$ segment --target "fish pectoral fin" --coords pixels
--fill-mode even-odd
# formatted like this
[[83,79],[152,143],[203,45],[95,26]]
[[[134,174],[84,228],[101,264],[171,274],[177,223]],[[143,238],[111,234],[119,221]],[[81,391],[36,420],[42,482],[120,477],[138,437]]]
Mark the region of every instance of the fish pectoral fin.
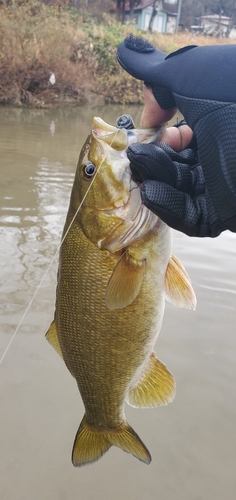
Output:
[[122,255],[115,267],[108,283],[106,294],[106,305],[111,310],[124,308],[132,303],[138,295],[141,287],[145,270],[145,259],[139,262],[135,260],[129,255],[128,250],[122,254]]
[[58,338],[57,330],[56,326],[55,321],[53,321],[50,326],[45,336],[47,340],[60,356],[63,360],[63,357],[61,349]]
[[184,267],[176,256],[172,255],[169,261],[166,272],[165,279],[165,291],[166,299],[174,305],[181,308],[186,308],[190,309],[195,310],[197,301],[195,293],[191,284],[190,279]]
[[72,462],[74,466],[79,467],[88,464],[92,464],[101,458],[109,449],[112,445],[116,446],[129,453],[130,453],[143,462],[149,464],[151,461],[151,457],[149,452],[139,437],[135,432],[126,422],[119,428],[106,431],[107,430],[99,430],[89,425],[84,417],[81,423],[75,439],[72,454]]
[[173,376],[162,362],[157,359],[155,353],[153,352],[150,357],[150,362],[148,368],[137,385],[129,391],[127,401],[130,406],[142,408],[149,408],[162,405],[166,405],[174,399],[176,383]]

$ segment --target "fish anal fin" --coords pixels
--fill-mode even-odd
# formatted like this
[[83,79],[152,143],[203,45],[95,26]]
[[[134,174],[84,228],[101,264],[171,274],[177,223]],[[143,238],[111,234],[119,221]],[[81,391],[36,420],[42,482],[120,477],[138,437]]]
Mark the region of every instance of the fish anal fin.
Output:
[[132,303],[138,295],[142,284],[145,270],[145,259],[138,262],[131,258],[128,252],[124,252],[115,267],[108,283],[106,294],[106,305],[111,310],[124,308]]
[[186,308],[190,309],[195,310],[196,306],[196,296],[190,281],[190,279],[184,267],[176,256],[172,255],[170,259],[166,270],[165,281],[165,291],[166,299],[174,305],[181,308]]
[[55,321],[53,321],[50,326],[45,336],[47,340],[60,356],[63,360],[63,357],[61,349],[58,338],[57,330],[56,326]]
[[173,376],[162,362],[157,359],[155,353],[152,353],[150,357],[150,361],[147,369],[136,386],[129,391],[127,400],[128,404],[134,407],[145,408],[149,408],[162,405],[166,405],[174,399],[176,384]]
[[127,452],[132,454],[137,458],[145,463],[149,464],[151,461],[151,457],[149,452],[134,430],[125,422],[118,429],[106,430],[99,430],[89,425],[84,417],[81,423],[75,439],[72,454],[72,462],[74,466],[78,467],[96,462],[98,460],[107,452],[112,445],[116,446]]

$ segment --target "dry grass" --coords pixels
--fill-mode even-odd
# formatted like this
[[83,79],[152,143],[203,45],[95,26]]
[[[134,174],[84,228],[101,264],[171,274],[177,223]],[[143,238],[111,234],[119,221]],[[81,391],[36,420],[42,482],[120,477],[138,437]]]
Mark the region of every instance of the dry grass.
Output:
[[[89,35],[81,34],[81,30],[77,30],[75,23],[71,21],[70,16],[65,12],[61,13],[56,7],[47,7],[38,2],[29,2],[20,6],[14,5],[8,8],[1,7],[0,29],[0,102],[16,104],[41,105],[45,102],[76,101],[80,104],[84,102],[85,89],[93,84],[93,77],[87,63],[83,58],[79,62],[79,67],[72,62],[74,52],[78,51],[80,47],[86,50],[86,41]],[[56,82],[53,86],[49,80],[52,73],[56,75]]]
[[228,38],[222,38],[218,37],[216,38],[208,36],[202,36],[204,35],[198,36],[193,34],[189,32],[180,32],[180,33],[173,35],[155,34],[151,35],[152,43],[160,49],[168,53],[178,49],[187,45],[197,45],[202,46],[202,45],[225,44],[230,44],[235,43],[235,40],[231,40]]
[[[121,69],[116,61],[116,47],[134,28],[119,25],[104,15],[103,23],[98,24],[93,18],[85,19],[81,17],[79,11],[62,9],[56,6],[50,7],[34,0],[15,0],[10,6],[0,5],[0,103],[5,104],[36,106],[42,106],[52,104],[72,103],[78,105],[86,103],[87,95],[99,94],[104,96],[105,101],[119,103],[130,102],[137,103],[142,102],[142,84],[132,79]],[[194,44],[203,45],[215,43],[233,43],[228,39],[217,39],[184,33],[176,35],[150,34],[143,35],[161,50],[169,53],[185,45]],[[52,85],[49,79],[53,72],[57,81]]]

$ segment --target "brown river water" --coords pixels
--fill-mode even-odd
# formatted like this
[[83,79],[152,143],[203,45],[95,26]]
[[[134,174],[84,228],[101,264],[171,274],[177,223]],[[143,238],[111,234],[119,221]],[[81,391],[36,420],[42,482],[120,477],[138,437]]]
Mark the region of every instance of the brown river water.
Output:
[[90,129],[92,117],[96,114],[112,124],[122,112],[130,112],[138,124],[140,108],[107,107],[88,109],[27,110],[0,108],[0,296],[0,358],[5,354],[0,367],[0,500],[196,500],[235,500],[236,491],[236,235],[226,232],[215,240],[190,238],[178,233],[173,233],[173,250],[187,268],[198,299],[196,312],[178,309],[167,303],[162,330],[156,345],[157,356],[165,363],[175,376],[177,384],[176,398],[170,405],[150,410],[139,410],[126,406],[127,419],[152,453],[152,464],[147,466],[114,446],[98,463],[76,470],[70,460],[73,440],[84,411],[82,402],[75,383],[62,361],[45,339],[44,335],[53,317],[58,259],[57,254],[47,273],[50,263],[58,248],[67,209],[74,174],[80,149]]

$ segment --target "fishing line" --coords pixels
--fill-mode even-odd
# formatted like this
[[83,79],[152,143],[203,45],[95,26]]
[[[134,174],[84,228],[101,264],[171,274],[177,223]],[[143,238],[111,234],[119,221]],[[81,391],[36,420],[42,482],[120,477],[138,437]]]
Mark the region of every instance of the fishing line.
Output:
[[[26,316],[35,298],[41,287],[57,256],[58,255],[62,245],[66,238],[70,229],[76,218],[88,194],[96,178],[101,167],[106,159],[107,155],[106,153],[101,163],[99,168],[97,169],[83,198],[64,235],[60,242],[60,243],[45,272],[31,299],[22,316],[17,326],[0,359],[0,365],[1,365],[13,342]],[[118,129],[111,142],[110,146],[111,148],[114,141],[119,130]]]

